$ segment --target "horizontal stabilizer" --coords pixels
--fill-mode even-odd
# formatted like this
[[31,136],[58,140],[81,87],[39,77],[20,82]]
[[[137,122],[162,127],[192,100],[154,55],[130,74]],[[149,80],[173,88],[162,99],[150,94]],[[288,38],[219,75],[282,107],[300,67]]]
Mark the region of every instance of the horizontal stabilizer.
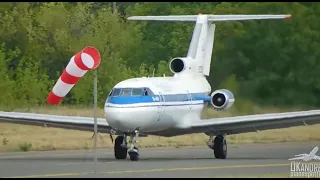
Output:
[[[208,22],[229,21],[246,20],[250,20],[269,19],[282,19],[289,18],[292,16],[290,15],[206,15],[208,18]],[[169,15],[167,16],[132,16],[127,19],[130,20],[137,20],[156,21],[183,21],[196,22],[199,15]]]

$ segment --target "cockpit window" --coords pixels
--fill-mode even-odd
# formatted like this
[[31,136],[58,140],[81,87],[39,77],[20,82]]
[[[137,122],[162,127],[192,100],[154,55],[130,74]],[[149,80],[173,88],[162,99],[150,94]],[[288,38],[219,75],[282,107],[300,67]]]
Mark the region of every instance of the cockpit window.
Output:
[[111,93],[111,96],[119,96],[121,91],[121,89],[113,89]]
[[154,95],[150,89],[148,88],[144,88],[143,93],[144,96],[150,96]]
[[152,91],[148,88],[114,88],[114,90],[113,88],[109,94],[109,97],[120,96],[150,96],[154,95]]
[[148,96],[148,92],[147,89],[144,89],[144,94],[142,95],[147,96]]
[[131,88],[124,88],[126,89],[122,89],[121,96],[130,96]]
[[109,92],[108,97],[110,97],[113,91],[113,89]]
[[132,96],[141,96],[142,94],[142,89],[140,88],[135,88],[133,89],[132,90]]

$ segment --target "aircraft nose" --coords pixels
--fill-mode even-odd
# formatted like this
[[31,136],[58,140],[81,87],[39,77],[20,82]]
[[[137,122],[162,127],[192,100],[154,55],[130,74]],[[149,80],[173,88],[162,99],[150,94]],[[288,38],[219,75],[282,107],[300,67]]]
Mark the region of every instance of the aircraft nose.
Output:
[[115,108],[114,109],[112,108],[106,108],[105,111],[105,116],[107,120],[116,121],[121,121],[123,118],[121,112]]
[[105,108],[105,117],[110,126],[112,126],[112,127],[120,130],[123,129],[127,129],[132,127],[131,124],[131,119],[135,117],[134,116],[133,114],[129,114],[123,111],[122,112],[120,108]]

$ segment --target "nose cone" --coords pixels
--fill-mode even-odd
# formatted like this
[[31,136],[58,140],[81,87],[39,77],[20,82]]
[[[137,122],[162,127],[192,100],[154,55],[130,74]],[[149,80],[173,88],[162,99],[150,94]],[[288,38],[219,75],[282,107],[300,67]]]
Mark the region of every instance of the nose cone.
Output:
[[131,113],[133,112],[128,112],[128,109],[124,108],[113,108],[107,107],[109,108],[105,108],[105,116],[106,120],[110,126],[117,129],[121,131],[133,131],[137,128],[137,124],[135,124],[135,114]]

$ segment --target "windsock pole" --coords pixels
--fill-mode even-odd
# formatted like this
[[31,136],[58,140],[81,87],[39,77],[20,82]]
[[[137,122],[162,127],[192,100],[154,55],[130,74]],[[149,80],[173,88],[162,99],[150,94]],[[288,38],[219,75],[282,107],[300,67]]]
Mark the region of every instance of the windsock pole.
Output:
[[94,139],[94,154],[95,174],[97,171],[97,132],[98,134],[97,129],[97,70],[94,70],[94,92],[93,90],[94,94],[94,102],[93,106],[94,110],[94,134],[95,132]]

